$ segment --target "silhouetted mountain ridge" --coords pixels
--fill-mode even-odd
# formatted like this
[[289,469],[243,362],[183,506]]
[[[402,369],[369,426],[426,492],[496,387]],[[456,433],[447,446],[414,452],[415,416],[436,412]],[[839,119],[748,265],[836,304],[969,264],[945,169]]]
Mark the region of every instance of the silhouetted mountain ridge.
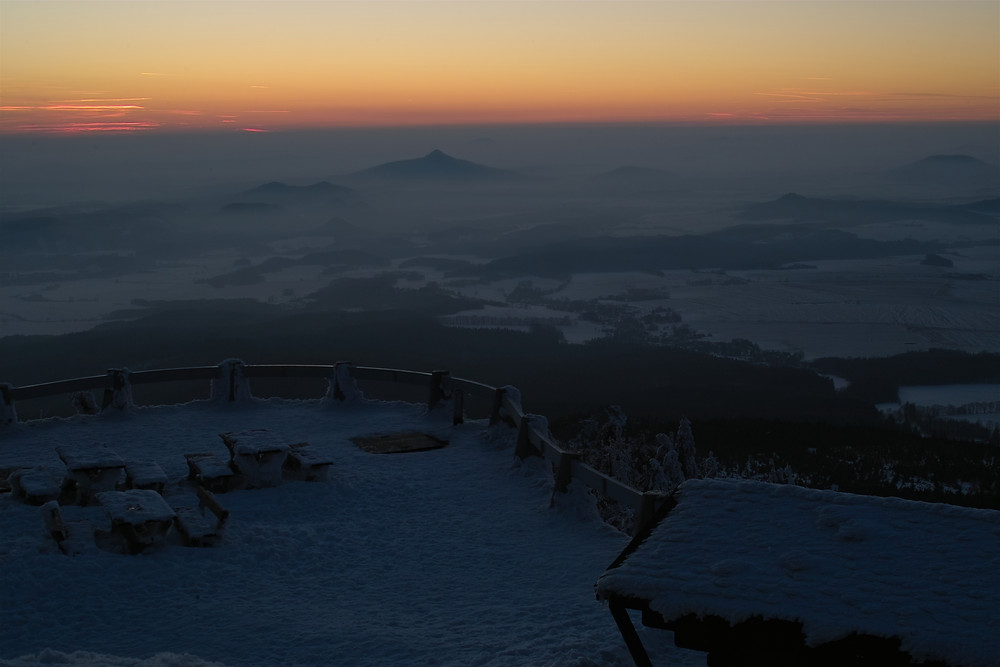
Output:
[[590,184],[606,189],[611,188],[617,190],[640,191],[655,191],[662,190],[673,183],[675,176],[670,172],[655,168],[632,166],[623,166],[595,175],[589,179]]
[[891,171],[891,177],[898,182],[926,188],[961,188],[967,190],[978,190],[983,189],[1000,190],[1000,167],[969,155],[953,154],[940,154],[926,157]]
[[812,198],[789,192],[775,200],[746,206],[739,215],[746,220],[763,220],[784,219],[802,222],[817,222],[845,226],[855,224],[913,219],[959,224],[987,224],[997,222],[990,200],[960,205],[913,204],[886,200],[859,200]]
[[277,181],[273,181],[255,187],[241,194],[241,198],[259,201],[292,203],[298,201],[304,202],[308,201],[325,200],[332,201],[345,198],[354,194],[354,190],[348,187],[335,184],[328,181],[321,181],[310,185],[296,186]]
[[792,224],[767,224],[763,225],[741,225],[702,235],[665,236],[595,237],[554,243],[455,272],[456,275],[473,275],[494,279],[530,275],[542,277],[564,278],[575,273],[594,273],[628,271],[658,271],[680,269],[777,269],[802,260],[860,259],[907,255],[920,255],[941,250],[941,243],[910,240],[880,241],[862,238],[842,230]]
[[497,182],[521,180],[526,177],[515,172],[486,166],[462,159],[455,158],[439,150],[435,149],[423,157],[383,163],[348,175],[349,178],[361,180],[392,180],[415,181],[423,180],[434,181]]

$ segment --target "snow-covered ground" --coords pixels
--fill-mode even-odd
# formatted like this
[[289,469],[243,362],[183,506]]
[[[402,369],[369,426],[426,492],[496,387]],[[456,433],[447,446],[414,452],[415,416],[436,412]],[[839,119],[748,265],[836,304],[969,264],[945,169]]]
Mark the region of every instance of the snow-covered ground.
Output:
[[994,402],[1000,401],[1000,384],[962,384],[953,385],[901,386],[899,390],[899,398],[902,403],[912,403],[918,406],[949,405],[959,406],[968,404]]
[[568,343],[581,344],[607,335],[604,327],[596,323],[581,320],[577,313],[562,311],[538,305],[520,306],[498,306],[488,305],[479,309],[462,311],[453,315],[439,317],[439,321],[445,325],[466,328],[490,328],[529,331],[532,324],[546,324],[559,328]]
[[[802,352],[806,359],[828,356],[853,357],[885,356],[916,350],[943,348],[973,352],[1000,350],[1000,316],[997,309],[996,248],[963,249],[964,256],[947,255],[956,265],[950,269],[920,265],[920,256],[872,259],[807,262],[814,267],[776,271],[731,271],[724,275],[695,275],[690,272],[666,272],[664,285],[672,296],[665,304],[676,310],[693,330],[713,335],[710,340],[750,339],[765,349]],[[971,279],[962,275],[983,275],[990,279]]]
[[[57,445],[104,442],[123,458],[158,462],[171,481],[164,495],[172,502],[191,496],[184,453],[210,452],[229,457],[219,432],[266,428],[291,442],[302,441],[334,461],[327,482],[286,482],[274,488],[235,491],[215,496],[231,514],[221,546],[195,549],[172,541],[153,552],[132,556],[95,549],[76,556],[63,555],[45,531],[39,508],[18,502],[9,492],[0,496],[0,664],[66,664],[389,665],[436,664],[465,665],[628,665],[631,660],[608,610],[595,599],[594,583],[629,540],[599,520],[586,494],[574,489],[550,508],[551,476],[540,460],[518,461],[513,455],[515,433],[474,421],[452,428],[449,410],[429,414],[421,405],[371,402],[350,405],[268,399],[241,405],[216,405],[206,401],[177,406],[137,408],[121,414],[27,421],[0,430],[0,468],[41,465],[61,470]],[[429,431],[451,439],[445,448],[418,453],[370,454],[353,445],[349,437],[412,430]],[[674,649],[670,632],[641,629],[645,642],[677,664],[705,664],[704,654]],[[106,521],[100,507],[64,507],[64,517]]]
[[883,413],[899,415],[902,411],[904,404],[910,403],[920,408],[929,408],[938,413],[939,418],[977,423],[992,430],[1000,423],[1000,413],[993,411],[1000,400],[1000,385],[983,383],[979,384],[903,386],[899,388],[899,402],[877,404],[876,407]]
[[[462,296],[505,302],[508,295],[525,280],[554,299],[596,300],[638,289],[662,292],[663,298],[629,303],[642,310],[665,306],[677,312],[689,327],[717,342],[743,337],[767,349],[802,353],[806,359],[828,356],[855,357],[885,356],[915,350],[942,348],[974,352],[1000,350],[1000,312],[997,308],[997,248],[976,247],[943,254],[955,263],[952,268],[921,265],[922,256],[809,262],[797,269],[729,271],[722,273],[670,270],[657,274],[634,272],[573,275],[567,282],[528,276],[488,283],[450,284],[442,272],[426,268],[406,269],[423,277],[399,281],[398,287],[416,288],[435,280]],[[158,300],[220,298],[251,298],[272,303],[287,303],[321,288],[333,279],[319,266],[298,266],[267,274],[261,283],[214,288],[200,281],[230,272],[242,255],[235,251],[191,259],[189,264],[156,267],[154,271],[105,280],[47,281],[36,284],[0,285],[0,336],[19,334],[60,334],[93,328],[111,311],[130,308],[134,299]],[[517,308],[507,313],[491,312],[495,307],[461,313],[459,319],[443,318],[444,323],[456,323],[469,316],[566,319],[566,312],[537,306],[529,310]],[[603,335],[603,328],[574,318],[559,326],[569,342],[580,343]],[[347,271],[341,276],[362,277],[383,273],[382,267]],[[523,322],[460,324],[460,326],[528,327]]]

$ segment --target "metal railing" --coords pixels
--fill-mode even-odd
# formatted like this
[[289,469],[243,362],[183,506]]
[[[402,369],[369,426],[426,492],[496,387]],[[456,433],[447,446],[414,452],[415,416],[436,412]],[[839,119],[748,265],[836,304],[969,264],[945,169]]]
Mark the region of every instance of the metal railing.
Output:
[[425,372],[354,365],[348,362],[325,365],[249,365],[233,358],[217,365],[138,371],[110,368],[105,374],[17,387],[0,383],[0,421],[8,425],[18,422],[16,403],[66,394],[103,390],[102,412],[133,406],[131,386],[175,382],[210,381],[210,400],[225,403],[251,398],[250,379],[326,379],[329,383],[327,396],[335,400],[346,400],[353,395],[364,396],[355,388],[358,382],[379,382],[427,388],[426,401],[429,409],[440,409],[451,401],[454,424],[464,421],[466,396],[490,401],[490,424],[505,422],[517,430],[515,454],[521,458],[538,455],[551,463],[555,479],[555,493],[567,491],[570,483],[576,481],[632,509],[635,514],[637,531],[643,526],[666,499],[664,494],[657,492],[641,492],[583,462],[580,453],[567,449],[549,433],[545,417],[524,413],[518,391],[512,387],[496,387],[467,379],[452,377],[448,371]]

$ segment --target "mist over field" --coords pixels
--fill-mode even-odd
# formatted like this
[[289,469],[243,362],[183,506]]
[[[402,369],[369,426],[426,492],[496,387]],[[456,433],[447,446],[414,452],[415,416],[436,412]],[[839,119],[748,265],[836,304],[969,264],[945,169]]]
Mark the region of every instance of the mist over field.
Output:
[[[462,375],[538,388],[552,409],[563,411],[623,401],[629,382],[661,387],[638,402],[644,411],[675,392],[668,414],[753,411],[744,397],[722,404],[711,398],[722,378],[758,366],[818,372],[808,365],[825,358],[869,358],[942,350],[971,354],[1000,352],[1000,316],[997,308],[1000,129],[996,124],[705,126],[486,126],[214,134],[210,133],[61,137],[7,136],[0,139],[2,293],[0,299],[1,379],[20,385],[126,366],[134,369],[212,363],[234,355],[252,362],[323,362],[348,358],[364,364],[451,368]],[[800,400],[762,395],[760,409],[771,415],[837,413],[842,396],[826,378],[811,408],[794,405]],[[611,383],[567,399],[555,379],[583,372],[588,365],[613,367]],[[702,373],[698,362],[664,358],[677,353],[744,366]],[[996,380],[995,363],[982,377],[952,377],[953,382]],[[680,367],[690,366],[693,379],[676,379]]]
[[995,165],[998,159],[997,125],[988,123],[886,124],[868,125],[703,126],[615,124],[359,128],[273,132],[93,134],[75,136],[9,135],[0,137],[4,157],[0,162],[0,187],[4,206],[44,206],[96,200],[119,202],[151,198],[178,198],[217,193],[219,189],[254,185],[271,180],[314,182],[395,160],[421,156],[435,149],[475,162],[551,179],[591,176],[625,166],[668,170],[673,179],[707,179],[706,191],[715,191],[725,204],[725,189],[753,184],[764,195],[782,195],[790,186],[812,182],[816,194],[848,193],[886,194],[880,175],[933,154],[964,154]]

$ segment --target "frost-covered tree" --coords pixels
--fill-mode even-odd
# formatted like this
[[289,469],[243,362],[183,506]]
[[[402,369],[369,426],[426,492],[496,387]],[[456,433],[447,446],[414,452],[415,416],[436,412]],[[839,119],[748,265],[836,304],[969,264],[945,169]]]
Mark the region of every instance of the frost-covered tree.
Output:
[[697,478],[701,476],[696,455],[696,448],[690,422],[687,418],[682,418],[680,422],[674,439],[676,450],[686,478]]
[[714,478],[718,476],[720,471],[720,464],[713,451],[710,451],[708,455],[701,461],[701,468],[702,476],[706,478]]
[[649,461],[649,476],[647,490],[654,490],[669,494],[686,479],[676,446],[669,434],[656,434],[657,449],[655,457]]

